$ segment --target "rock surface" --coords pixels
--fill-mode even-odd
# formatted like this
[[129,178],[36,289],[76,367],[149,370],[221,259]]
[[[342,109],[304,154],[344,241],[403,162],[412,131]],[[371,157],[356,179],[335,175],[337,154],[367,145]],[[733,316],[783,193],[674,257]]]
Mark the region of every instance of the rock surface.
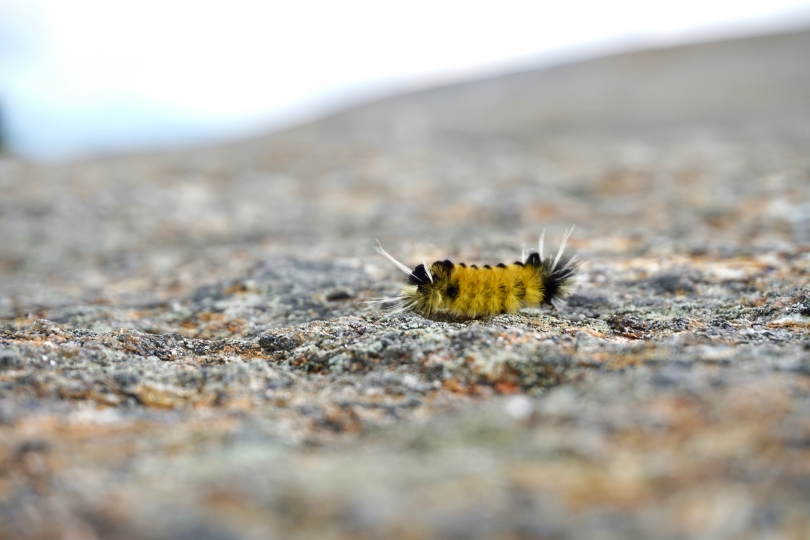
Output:
[[[810,524],[810,33],[800,33],[642,52],[391,98],[283,133],[227,146],[43,166],[3,157],[0,174],[0,538],[40,539],[153,538],[808,538]],[[573,296],[553,310],[535,309],[473,321],[427,320],[410,313],[389,316],[360,302],[397,292],[401,275],[371,249],[375,238],[409,265],[443,258],[481,264],[511,261],[547,227],[550,241],[572,222],[578,225],[568,249],[587,261]]]

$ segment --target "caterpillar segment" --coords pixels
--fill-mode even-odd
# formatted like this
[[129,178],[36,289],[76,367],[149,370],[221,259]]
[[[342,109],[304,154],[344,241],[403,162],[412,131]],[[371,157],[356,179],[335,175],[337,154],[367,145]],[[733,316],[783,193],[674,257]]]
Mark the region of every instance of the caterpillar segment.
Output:
[[542,304],[551,305],[555,301],[568,295],[579,267],[576,256],[570,257],[563,256],[563,250],[573,227],[566,232],[560,247],[554,259],[543,257],[543,236],[538,243],[538,252],[524,253],[522,260],[509,264],[500,264],[494,267],[487,265],[480,267],[445,260],[416,266],[412,271],[378,246],[376,250],[409,275],[398,297],[378,299],[370,303],[393,303],[392,313],[412,310],[425,317],[442,315],[459,318],[476,318],[505,313],[514,313],[524,307],[534,307]]

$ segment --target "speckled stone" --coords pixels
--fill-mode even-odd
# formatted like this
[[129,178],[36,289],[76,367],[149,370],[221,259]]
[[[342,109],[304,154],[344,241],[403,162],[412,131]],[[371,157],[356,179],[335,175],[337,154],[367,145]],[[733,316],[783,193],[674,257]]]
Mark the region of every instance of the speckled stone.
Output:
[[[810,66],[810,33],[799,33],[630,54],[395,97],[262,139],[209,148],[43,165],[0,156],[0,539],[64,539],[633,538],[807,538],[810,533]],[[372,250],[375,237],[408,265],[445,258],[479,264],[510,262],[546,228],[551,245],[571,222],[578,225],[568,247],[586,262],[573,295],[554,309],[534,309],[477,320],[428,320],[411,313],[389,315],[362,302],[397,292],[402,275]]]

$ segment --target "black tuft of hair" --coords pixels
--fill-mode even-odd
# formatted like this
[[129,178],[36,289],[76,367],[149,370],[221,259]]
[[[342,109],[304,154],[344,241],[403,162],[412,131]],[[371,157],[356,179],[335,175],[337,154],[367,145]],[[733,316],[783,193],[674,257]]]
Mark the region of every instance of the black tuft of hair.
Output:
[[567,295],[570,286],[574,277],[578,272],[579,266],[573,257],[562,257],[558,262],[554,270],[551,269],[552,259],[547,259],[541,263],[548,273],[545,284],[544,304],[553,305],[553,301],[562,298]]
[[531,252],[526,260],[526,264],[532,266],[536,267],[540,267],[542,263],[542,261],[539,254],[535,252]]
[[410,285],[417,285],[415,286],[424,285],[430,283],[430,279],[425,268],[423,264],[419,264],[407,278],[407,283]]

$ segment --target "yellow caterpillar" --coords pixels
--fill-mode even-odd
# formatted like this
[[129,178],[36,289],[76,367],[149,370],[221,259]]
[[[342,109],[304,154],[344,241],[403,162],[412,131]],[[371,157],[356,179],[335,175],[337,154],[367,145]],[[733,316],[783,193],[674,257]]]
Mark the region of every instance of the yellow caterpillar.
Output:
[[397,313],[411,309],[425,317],[440,314],[461,318],[475,318],[504,313],[513,313],[522,308],[548,304],[567,295],[578,269],[577,257],[563,257],[564,247],[574,227],[565,232],[559,249],[554,260],[543,257],[544,232],[540,238],[538,252],[523,253],[521,261],[510,264],[500,264],[495,267],[455,264],[448,260],[419,265],[412,271],[385,251],[379,243],[375,249],[408,275],[400,294],[396,297],[375,299],[369,303],[395,303],[390,313]]

